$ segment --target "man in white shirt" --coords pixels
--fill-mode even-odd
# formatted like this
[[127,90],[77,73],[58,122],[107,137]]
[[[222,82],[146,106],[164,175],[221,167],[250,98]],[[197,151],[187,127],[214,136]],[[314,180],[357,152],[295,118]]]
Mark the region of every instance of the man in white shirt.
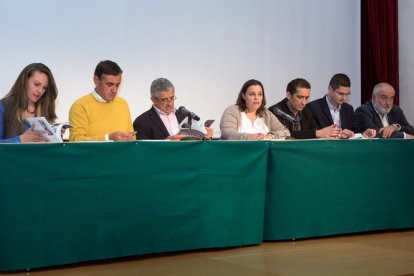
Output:
[[[141,140],[144,139],[166,139],[179,140],[184,137],[178,134],[180,130],[179,125],[185,118],[182,114],[175,109],[174,104],[176,99],[174,86],[168,79],[160,78],[153,81],[150,88],[151,98],[153,105],[150,109],[139,116],[134,121],[133,126],[135,131],[137,131],[137,139]],[[212,128],[206,128],[207,132],[203,139],[210,139],[213,133]]]

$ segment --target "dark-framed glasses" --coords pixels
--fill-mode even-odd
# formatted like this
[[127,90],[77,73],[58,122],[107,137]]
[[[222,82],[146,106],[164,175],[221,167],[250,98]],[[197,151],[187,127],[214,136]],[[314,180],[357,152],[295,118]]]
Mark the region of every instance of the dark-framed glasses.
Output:
[[335,91],[338,95],[339,96],[343,97],[347,97],[351,95],[351,92],[346,93],[335,90]]
[[158,98],[156,99],[163,103],[167,103],[175,100],[178,98],[175,96],[170,96],[172,97],[161,98],[161,99]]

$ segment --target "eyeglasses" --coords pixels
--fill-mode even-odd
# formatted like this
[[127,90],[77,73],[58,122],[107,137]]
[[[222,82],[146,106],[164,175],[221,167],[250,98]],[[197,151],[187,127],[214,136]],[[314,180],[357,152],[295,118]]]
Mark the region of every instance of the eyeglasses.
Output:
[[162,98],[163,99],[155,98],[158,100],[163,103],[167,103],[175,100],[178,98],[175,96],[170,96],[172,97]]
[[338,95],[339,96],[343,97],[347,97],[351,95],[351,92],[346,93],[335,90],[335,91]]

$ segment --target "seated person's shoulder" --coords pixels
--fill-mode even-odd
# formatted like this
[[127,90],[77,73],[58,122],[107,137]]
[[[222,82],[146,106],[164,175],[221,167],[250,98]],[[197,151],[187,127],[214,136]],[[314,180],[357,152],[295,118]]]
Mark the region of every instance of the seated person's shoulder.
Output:
[[282,110],[284,109],[283,104],[283,100],[279,102],[278,102],[275,104],[269,107],[268,106],[268,110],[274,114],[274,109],[277,108],[281,109]]
[[314,100],[313,100],[308,103],[307,105],[314,105],[319,104],[322,100],[323,102],[324,98],[319,98]]
[[309,102],[305,107],[306,108],[307,106],[307,108],[312,110],[319,109],[320,109],[323,104],[327,102],[326,101],[325,97],[321,97],[323,98],[319,98]]
[[355,112],[366,112],[371,110],[373,108],[370,108],[369,103],[364,103],[366,104],[363,104],[357,108],[356,108]]
[[225,110],[227,111],[234,110],[238,110],[238,106],[236,105],[232,105],[228,106]]
[[400,108],[401,107],[397,105],[393,105],[392,109],[393,109],[397,112],[402,112],[404,111]]
[[239,109],[237,105],[230,105],[232,106],[228,106],[227,109],[226,107],[223,113],[223,115],[226,114],[234,114],[239,112]]
[[305,111],[305,109],[311,111],[315,110],[319,108],[320,108],[320,106],[319,101],[318,103],[316,99],[315,101],[310,102],[307,104],[306,105],[304,109]]
[[277,108],[277,104],[273,104],[275,105],[272,105],[267,108],[269,110],[273,110],[276,106]]
[[134,124],[136,124],[136,123],[148,120],[148,118],[149,118],[152,111],[152,109],[150,109],[146,111],[136,117],[134,121]]
[[90,94],[86,94],[88,95],[85,95],[81,97],[76,100],[75,101],[72,106],[85,105],[87,105],[91,103],[94,99],[92,95]]
[[128,105],[128,102],[124,99],[118,96],[116,98],[115,96],[114,102],[116,102],[123,105]]
[[342,106],[349,109],[350,108],[354,109],[352,105],[348,103],[344,102],[343,104],[342,102]]
[[308,103],[303,109],[301,112],[301,115],[302,117],[307,116],[311,117],[312,115],[312,108]]

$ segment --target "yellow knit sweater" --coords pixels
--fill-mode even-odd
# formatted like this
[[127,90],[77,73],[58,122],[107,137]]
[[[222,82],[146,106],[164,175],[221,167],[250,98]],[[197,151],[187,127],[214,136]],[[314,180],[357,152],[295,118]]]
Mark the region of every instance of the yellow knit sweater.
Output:
[[105,135],[117,131],[131,132],[133,129],[130,112],[127,102],[123,98],[117,97],[111,102],[99,102],[94,98],[92,94],[88,94],[75,101],[70,110],[69,115],[70,124],[73,126],[70,130],[70,141],[88,141],[105,140]]

